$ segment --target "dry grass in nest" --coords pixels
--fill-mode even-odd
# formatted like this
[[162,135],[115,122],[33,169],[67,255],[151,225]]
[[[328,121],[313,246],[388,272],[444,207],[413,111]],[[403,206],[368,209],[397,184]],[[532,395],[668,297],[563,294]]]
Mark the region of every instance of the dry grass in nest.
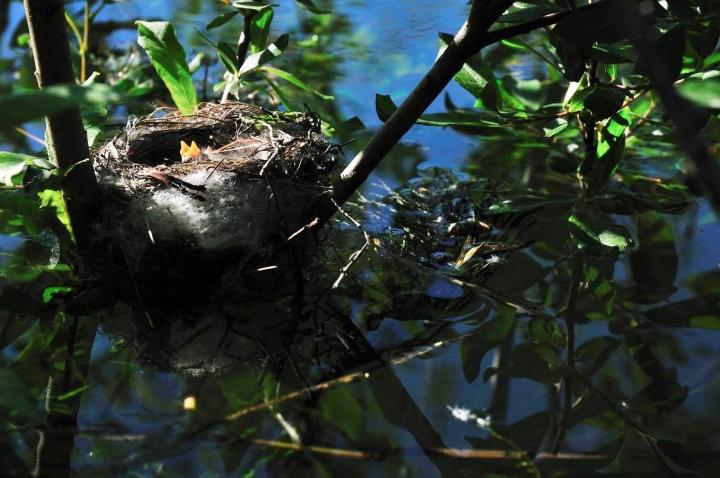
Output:
[[[161,109],[145,118],[128,122],[127,129],[94,152],[94,164],[101,181],[108,175],[116,177],[111,181],[131,194],[157,186],[157,179],[147,174],[154,170],[180,175],[203,169],[215,169],[259,176],[261,171],[274,179],[283,179],[324,187],[335,163],[335,149],[320,132],[320,120],[313,114],[285,114],[266,111],[258,107],[242,103],[230,103],[224,104],[202,103],[194,115],[183,116],[175,109]],[[182,162],[179,154],[181,141],[194,142],[206,149],[207,154],[197,160]]]

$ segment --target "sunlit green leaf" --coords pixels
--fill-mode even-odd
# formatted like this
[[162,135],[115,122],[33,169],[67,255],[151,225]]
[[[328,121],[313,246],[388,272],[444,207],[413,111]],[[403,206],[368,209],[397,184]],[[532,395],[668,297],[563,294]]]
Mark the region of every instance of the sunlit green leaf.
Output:
[[268,66],[265,66],[260,69],[288,82],[302,90],[313,94],[324,100],[329,101],[333,100],[334,96],[326,95],[317,91],[295,76],[288,72],[280,69]]
[[568,103],[567,111],[571,113],[582,111],[585,107],[585,102],[589,96],[593,94],[597,90],[597,86],[593,86],[579,90],[573,95]]
[[247,73],[262,65],[271,61],[281,55],[287,47],[289,42],[289,34],[283,34],[263,50],[248,56],[240,69],[239,74],[242,75]]
[[51,115],[80,104],[103,105],[110,103],[119,103],[123,97],[107,85],[99,84],[80,86],[74,85],[54,85],[43,89],[0,96],[0,109],[2,113],[0,117],[0,129],[4,129],[36,119],[46,115]]
[[12,186],[21,184],[22,175],[29,165],[49,170],[55,167],[45,159],[27,155],[4,151],[0,151],[0,185]]
[[267,9],[257,12],[252,18],[250,26],[250,33],[251,51],[255,53],[267,48],[269,39],[270,28],[274,15],[274,10],[269,6]]
[[568,219],[571,226],[571,233],[573,238],[581,249],[587,249],[594,252],[602,254],[617,252],[623,252],[629,249],[633,241],[627,229],[614,223],[610,217],[598,211],[587,209],[575,213]]
[[268,8],[268,4],[262,1],[250,0],[233,0],[231,4],[232,7],[238,9],[244,15],[249,13],[256,12],[264,10]]
[[560,133],[566,129],[569,125],[566,119],[558,119],[558,125],[552,128],[543,128],[544,134],[545,132],[545,137],[552,137]]
[[66,293],[73,290],[73,287],[61,286],[57,286],[51,287],[46,288],[43,292],[43,301],[46,303],[50,302],[55,295]]
[[706,108],[720,109],[720,78],[712,78],[706,79],[692,78],[682,82],[679,87],[680,93],[686,98],[699,106]]
[[[630,112],[625,109],[613,115],[608,121],[606,126],[602,131],[597,147],[597,154],[593,157],[584,159],[580,170],[584,172],[582,180],[586,183],[589,197],[596,196],[605,188],[621,162],[625,152],[625,140],[624,131],[630,126]],[[587,160],[591,164],[586,164]]]
[[[491,68],[482,59],[480,54],[476,54],[467,60],[460,71],[455,76],[455,81],[478,100],[475,107],[484,107],[496,111],[498,110],[498,90],[497,81]],[[442,33],[439,35],[441,43],[440,55],[453,40],[452,35]]]
[[178,109],[184,114],[191,114],[197,105],[197,96],[186,59],[185,51],[178,41],[173,26],[168,22],[150,22],[136,21],[138,29],[138,42],[148,54],[155,69],[170,93]]

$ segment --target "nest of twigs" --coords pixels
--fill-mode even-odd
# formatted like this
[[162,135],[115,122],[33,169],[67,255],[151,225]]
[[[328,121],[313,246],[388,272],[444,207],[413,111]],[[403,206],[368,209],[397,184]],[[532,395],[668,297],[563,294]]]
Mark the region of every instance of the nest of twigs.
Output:
[[[337,150],[320,131],[320,121],[315,114],[286,114],[271,112],[243,103],[217,104],[201,104],[194,115],[183,116],[174,110],[162,109],[145,118],[129,121],[124,130],[93,153],[93,163],[102,193],[97,223],[95,241],[101,256],[101,273],[122,298],[136,299],[150,307],[177,308],[191,304],[266,298],[282,294],[290,285],[311,245],[312,239],[288,240],[290,236],[304,225],[308,210],[327,189],[336,159]],[[181,157],[181,141],[199,146],[187,157]]]

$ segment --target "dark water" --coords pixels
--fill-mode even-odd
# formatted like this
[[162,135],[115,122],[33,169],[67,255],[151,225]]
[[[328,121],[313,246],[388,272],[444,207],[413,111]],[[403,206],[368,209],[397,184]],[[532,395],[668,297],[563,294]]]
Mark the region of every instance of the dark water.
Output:
[[[484,410],[491,405],[493,387],[480,378],[469,384],[462,370],[460,342],[452,338],[473,329],[461,319],[474,314],[470,309],[437,311],[453,324],[451,333],[439,333],[437,339],[426,341],[432,350],[352,383],[335,386],[311,399],[303,396],[215,427],[196,437],[182,437],[184,431],[291,392],[292,386],[275,389],[276,381],[259,385],[263,367],[245,365],[224,374],[194,376],[161,370],[136,359],[116,337],[129,335],[109,319],[94,341],[89,377],[90,387],[84,393],[78,423],[84,434],[76,438],[72,464],[80,476],[339,476],[428,476],[481,472],[483,464],[469,460],[450,465],[427,450],[434,447],[470,449],[468,436],[486,438],[488,434],[472,423],[455,419],[448,407]],[[331,87],[342,117],[358,116],[370,129],[380,124],[375,113],[375,93],[389,94],[398,101],[407,95],[434,60],[437,52],[437,32],[455,32],[467,14],[466,2],[438,2],[430,0],[378,1],[336,1],[334,12],[350,24],[345,32],[335,36],[330,51],[340,60],[339,73]],[[438,166],[465,171],[482,150],[482,140],[447,129],[415,126],[403,140],[403,146],[374,176],[366,194],[382,193],[381,182],[395,188],[423,169]],[[691,422],[710,417],[715,421],[720,409],[720,334],[712,330],[672,329],[672,333],[684,354],[665,366],[677,366],[678,382],[689,386],[690,392],[678,415]],[[678,244],[677,292],[667,300],[673,302],[694,296],[685,279],[720,269],[720,223],[702,199],[683,216],[666,216]],[[217,11],[215,3],[195,1],[135,1],[109,4],[96,21],[156,18],[172,20],[184,45],[200,45],[193,28],[202,28]],[[548,388],[530,380],[512,379],[509,387],[506,423],[513,423],[548,409]],[[432,327],[425,322],[384,320],[381,327],[366,334],[367,340],[378,350],[388,349]],[[291,442],[294,429],[299,428],[305,444],[344,450],[394,450],[375,458],[347,458],[335,453],[305,452],[295,455],[253,439]],[[572,428],[567,437],[568,452],[594,452],[613,434],[582,424]],[[410,288],[424,300],[458,299],[465,291],[441,278]],[[281,2],[274,23],[276,32],[297,30],[305,15],[291,2]],[[363,327],[372,303],[351,289],[339,302]],[[618,353],[609,364],[621,372],[620,385],[631,390],[638,372],[628,368],[625,353]],[[606,322],[594,322],[578,328],[577,344],[607,332]],[[130,29],[116,31],[107,41],[118,49],[135,42],[135,32]],[[9,31],[21,18],[21,4],[11,3],[10,27],[3,37],[2,56],[14,54],[7,47]],[[631,282],[628,259],[619,260],[613,280],[625,285]],[[470,107],[472,99],[455,84],[447,90],[457,104]],[[197,398],[197,411],[184,411],[183,401],[190,396]],[[483,370],[492,365],[496,355],[487,353],[482,363]],[[6,237],[0,243],[3,248],[15,248],[14,240]],[[431,111],[444,111],[442,97],[431,106]],[[8,361],[18,352],[9,346],[2,355]],[[356,274],[368,276],[374,272],[360,264]],[[717,447],[720,436],[716,428],[711,440]],[[312,378],[317,370],[300,368]],[[29,460],[29,448],[19,452]]]

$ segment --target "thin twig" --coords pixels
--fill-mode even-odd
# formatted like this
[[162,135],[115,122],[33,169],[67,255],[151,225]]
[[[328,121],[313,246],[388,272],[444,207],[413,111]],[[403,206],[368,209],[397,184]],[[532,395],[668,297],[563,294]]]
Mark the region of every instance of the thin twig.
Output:
[[16,126],[12,128],[22,135],[42,146],[45,147],[46,145],[45,141],[41,138],[20,127]]
[[359,222],[357,221],[345,211],[343,210],[341,206],[336,203],[335,204],[341,214],[347,219],[359,230],[360,230],[364,237],[364,244],[356,251],[351,255],[346,265],[342,268],[338,277],[331,287],[332,290],[338,288],[343,279],[351,268],[357,261],[371,243],[370,237]]

